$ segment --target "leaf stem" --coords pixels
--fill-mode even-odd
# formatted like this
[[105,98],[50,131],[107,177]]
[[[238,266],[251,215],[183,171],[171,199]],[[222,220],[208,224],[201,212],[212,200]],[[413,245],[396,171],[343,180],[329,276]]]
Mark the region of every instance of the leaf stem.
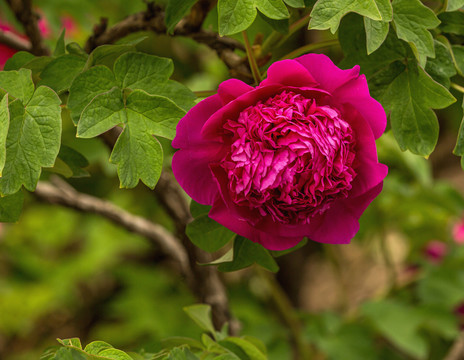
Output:
[[462,93],[464,93],[464,87],[455,83],[451,82],[451,87],[461,92]]
[[261,77],[260,73],[259,68],[250,43],[246,31],[243,31],[242,34],[244,39],[247,56],[253,76],[254,79],[256,84],[259,84],[261,81]]
[[194,91],[195,96],[199,98],[205,98],[216,94],[218,92],[215,90],[206,90],[202,91]]
[[310,44],[301,47],[289,53],[280,59],[278,60],[290,59],[294,58],[309,52],[319,49],[332,46],[339,44],[339,43],[338,39],[330,39],[332,40],[328,40]]
[[289,329],[297,354],[296,359],[307,360],[311,359],[311,348],[309,344],[304,341],[300,322],[290,301],[281,287],[276,280],[275,275],[271,274],[260,267],[256,265],[255,269],[257,274],[266,284],[269,289],[272,300],[273,301],[282,320]]

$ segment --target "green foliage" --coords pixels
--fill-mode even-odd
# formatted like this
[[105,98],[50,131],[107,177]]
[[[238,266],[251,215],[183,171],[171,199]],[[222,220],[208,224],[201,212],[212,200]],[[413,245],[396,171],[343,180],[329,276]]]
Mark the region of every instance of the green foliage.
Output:
[[[454,155],[461,156],[461,165],[464,171],[464,117],[463,115],[463,119],[461,122],[457,139],[456,145],[453,151]],[[463,105],[462,103],[463,110],[464,112],[464,98],[463,100]]]
[[24,196],[21,190],[16,193],[8,196],[0,197],[0,222],[15,222],[19,220],[23,205]]
[[[354,12],[366,17],[375,21],[391,21],[392,15],[390,2],[386,0],[370,0],[352,1],[348,2],[339,0],[318,0],[311,13],[311,20],[309,24],[309,29],[320,29],[318,30],[329,29],[334,34],[337,30],[342,17],[351,12]],[[369,40],[374,43],[379,41],[379,34],[370,33],[368,37]],[[373,43],[370,47],[374,47]]]
[[253,22],[256,17],[258,10],[271,19],[277,20],[289,18],[289,14],[288,10],[282,0],[218,0],[219,32],[220,35],[231,35],[247,29]]
[[[19,191],[23,184],[29,191],[34,191],[40,176],[42,167],[52,167],[59,152],[61,133],[61,111],[60,106],[61,102],[55,92],[48,87],[40,86],[35,91],[30,70],[22,69],[18,71],[0,72],[0,88],[7,93],[2,103],[1,122],[5,124],[9,122],[8,133],[6,139],[6,150],[3,171],[0,180],[0,194],[4,196],[13,194]],[[6,111],[6,102],[10,96],[17,99],[10,102]]]
[[209,218],[208,214],[211,207],[201,205],[193,201],[192,201],[190,209],[192,214],[195,218],[191,223],[189,223],[186,229],[186,233],[193,243],[200,248],[208,252],[214,252],[220,249],[230,241],[235,238],[235,234],[223,226],[219,224],[210,218]]
[[393,10],[393,20],[398,38],[403,40],[409,43],[413,51],[421,66],[424,67],[428,57],[434,58],[435,54],[432,34],[427,29],[432,29],[438,26],[440,22],[431,9],[422,4],[419,0],[395,0],[392,2]]
[[165,20],[168,32],[168,33],[173,34],[173,31],[178,22],[186,15],[187,15],[191,8],[197,0],[169,0],[168,4],[166,8],[166,13]]

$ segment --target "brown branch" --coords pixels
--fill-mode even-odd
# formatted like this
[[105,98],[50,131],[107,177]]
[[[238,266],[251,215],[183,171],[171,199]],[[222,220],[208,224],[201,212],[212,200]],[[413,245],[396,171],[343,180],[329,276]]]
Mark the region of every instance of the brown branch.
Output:
[[41,56],[42,55],[49,55],[50,53],[49,49],[45,45],[40,31],[38,27],[38,23],[39,15],[34,12],[32,8],[32,0],[5,0],[20,23],[23,25],[25,33],[29,39],[31,44],[31,48],[30,51],[35,55]]
[[78,192],[68,184],[56,177],[53,184],[40,181],[34,194],[40,199],[49,203],[60,205],[84,212],[97,214],[130,231],[145,237],[158,247],[161,252],[176,262],[181,272],[187,279],[190,282],[189,260],[186,252],[179,240],[163,227],[146,219],[129,213],[111,203],[89,195]]
[[13,49],[20,51],[31,51],[31,45],[29,41],[19,36],[12,32],[0,30],[0,43],[1,43]]
[[[234,52],[237,49],[245,51],[243,44],[234,39],[225,37],[220,37],[217,33],[201,29],[201,26],[214,1],[206,0],[200,0],[194,6],[190,14],[180,21],[174,29],[174,36],[182,36],[189,37],[199,43],[204,44],[215,50],[217,54],[231,71],[233,75],[248,81],[252,81],[251,73],[246,60]],[[163,8],[148,2],[146,11],[140,12],[127,17],[118,23],[111,27],[107,27],[107,19],[101,19],[101,23],[94,27],[94,33],[88,40],[85,46],[85,51],[90,52],[95,48],[104,44],[111,44],[124,37],[132,33],[140,31],[152,31],[156,33],[165,35],[168,32],[165,24],[165,14]]]
[[449,352],[445,358],[443,359],[446,360],[464,360],[464,332],[461,332],[461,333],[452,346]]

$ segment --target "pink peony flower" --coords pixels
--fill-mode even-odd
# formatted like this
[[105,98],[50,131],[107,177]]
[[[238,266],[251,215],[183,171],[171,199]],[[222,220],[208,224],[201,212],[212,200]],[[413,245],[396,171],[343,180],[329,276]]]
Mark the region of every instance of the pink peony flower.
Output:
[[442,261],[443,257],[447,254],[448,250],[447,244],[441,241],[437,240],[432,240],[427,243],[424,249],[424,253],[427,259],[432,263],[438,264]]
[[460,245],[464,245],[464,219],[458,223],[454,225],[453,230],[453,238],[456,244]]
[[[3,68],[7,60],[17,52],[17,50],[11,48],[3,44],[0,44],[0,70],[3,70]],[[11,27],[4,23],[0,22],[0,32],[10,32],[12,31]]]
[[341,70],[325,55],[309,54],[296,59],[276,62],[268,70],[268,78],[255,88],[233,78],[220,84],[217,94],[204,100],[191,109],[179,123],[173,145],[180,150],[175,153],[172,164],[174,175],[186,192],[197,202],[211,206],[210,217],[235,232],[272,250],[283,250],[294,246],[305,237],[315,241],[334,244],[349,243],[359,229],[358,219],[369,204],[381,191],[388,167],[378,163],[375,141],[385,131],[386,115],[381,105],[370,96],[365,76],[360,74],[358,65],[350,70]]

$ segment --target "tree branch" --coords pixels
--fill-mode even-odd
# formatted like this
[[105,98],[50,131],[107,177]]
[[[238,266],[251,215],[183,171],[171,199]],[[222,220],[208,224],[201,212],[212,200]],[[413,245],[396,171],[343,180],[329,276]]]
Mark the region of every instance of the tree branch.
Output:
[[45,45],[40,31],[38,27],[38,23],[39,15],[32,10],[32,0],[5,0],[20,23],[23,25],[25,33],[29,39],[31,44],[30,52],[34,54],[39,56],[44,55],[49,55],[50,53],[49,49]]
[[128,230],[146,238],[159,248],[161,252],[176,262],[181,272],[187,279],[190,283],[192,281],[189,269],[189,262],[188,255],[178,239],[162,226],[146,219],[129,213],[109,202],[89,195],[78,192],[67,183],[56,177],[54,180],[55,185],[40,181],[34,193],[38,198],[48,203],[60,205],[84,212],[97,214]]
[[[182,36],[189,37],[199,43],[205,44],[215,51],[221,59],[231,71],[233,75],[248,81],[253,80],[250,70],[245,59],[244,59],[233,51],[237,49],[245,51],[243,44],[233,38],[221,37],[215,32],[204,30],[200,28],[214,1],[206,0],[200,0],[194,6],[190,14],[180,21],[174,29],[174,36]],[[127,17],[123,20],[108,29],[107,23],[107,19],[101,19],[101,23],[94,27],[94,33],[88,40],[85,46],[85,51],[90,52],[100,45],[113,43],[129,34],[140,31],[152,31],[158,34],[167,35],[167,29],[165,23],[165,14],[163,9],[159,6],[148,2],[146,11],[140,12]]]
[[461,332],[461,333],[452,346],[449,352],[445,358],[443,359],[446,360],[464,360],[464,332]]
[[31,45],[29,41],[19,36],[12,32],[0,30],[0,43],[1,43],[13,49],[20,51],[31,51]]

